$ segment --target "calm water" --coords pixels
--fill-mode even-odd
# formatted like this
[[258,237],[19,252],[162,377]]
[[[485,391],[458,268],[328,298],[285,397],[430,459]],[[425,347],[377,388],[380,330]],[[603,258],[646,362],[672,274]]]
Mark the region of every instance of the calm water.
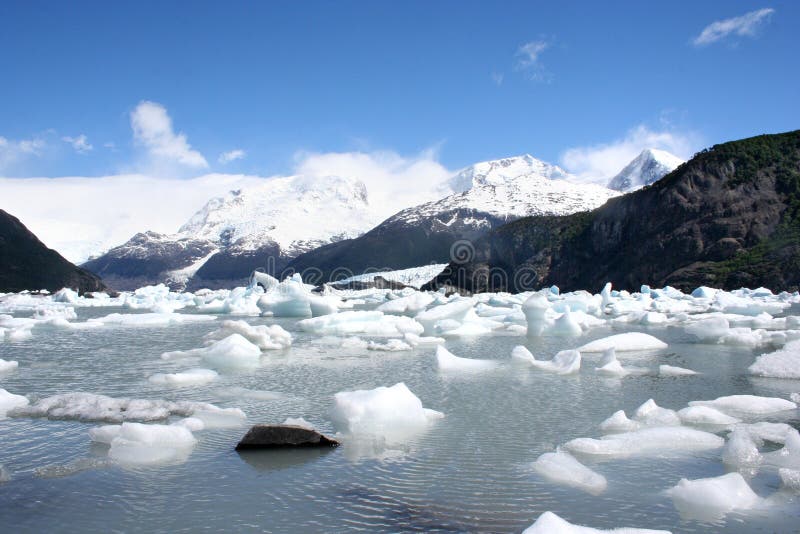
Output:
[[[680,328],[652,328],[645,330],[670,343],[668,351],[620,358],[623,364],[655,368],[662,363],[691,368],[703,374],[690,377],[631,376],[618,380],[595,375],[595,359],[589,354],[579,375],[564,377],[510,365],[473,377],[442,376],[436,368],[433,348],[390,353],[337,349],[315,343],[316,337],[296,331],[295,320],[246,319],[255,325],[277,322],[296,336],[292,349],[270,353],[261,369],[226,375],[208,386],[169,389],[147,382],[149,374],[186,369],[186,363],[161,361],[163,351],[201,347],[203,335],[217,327],[212,323],[153,328],[111,327],[79,332],[36,327],[33,338],[25,342],[0,344],[0,358],[19,360],[19,370],[0,377],[0,387],[31,398],[75,391],[141,398],[198,400],[246,410],[249,423],[282,421],[287,417],[304,417],[323,431],[333,432],[328,415],[334,392],[405,382],[426,406],[447,414],[426,433],[388,451],[369,443],[349,443],[332,451],[292,451],[238,454],[233,447],[247,428],[197,431],[198,445],[184,464],[133,469],[101,465],[108,447],[91,443],[87,431],[97,424],[39,419],[0,420],[0,461],[14,478],[0,487],[0,532],[232,531],[295,532],[380,531],[519,532],[548,509],[573,522],[600,528],[631,526],[668,529],[678,532],[794,532],[800,524],[800,504],[796,501],[761,512],[728,515],[723,522],[711,524],[682,520],[663,491],[683,477],[697,478],[725,473],[717,451],[669,458],[639,458],[586,464],[608,478],[608,490],[598,497],[547,482],[528,467],[541,454],[575,437],[599,437],[598,423],[620,408],[630,412],[651,397],[661,406],[680,410],[688,401],[741,393],[783,396],[800,389],[798,381],[752,379],[744,372],[755,354],[749,349],[691,344]],[[449,340],[446,347],[459,356],[508,360],[512,347],[523,342],[539,359],[620,330],[594,329],[578,340],[495,337]],[[750,482],[759,496],[771,495],[781,484],[775,472],[764,470]],[[231,387],[276,392],[276,398],[259,400],[231,397]],[[39,467],[68,465],[68,476],[43,477]],[[118,310],[78,310],[81,319]]]

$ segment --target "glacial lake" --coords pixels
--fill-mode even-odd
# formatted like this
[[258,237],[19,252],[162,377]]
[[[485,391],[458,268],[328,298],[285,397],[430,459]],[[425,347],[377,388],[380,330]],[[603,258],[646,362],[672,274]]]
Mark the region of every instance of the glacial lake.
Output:
[[[742,393],[785,398],[800,390],[799,380],[755,378],[745,371],[763,349],[696,343],[678,326],[617,325],[592,328],[579,337],[483,336],[448,338],[445,347],[460,357],[498,360],[502,365],[482,373],[444,374],[437,369],[434,346],[422,346],[411,351],[385,352],[341,348],[319,343],[319,336],[298,330],[297,319],[244,317],[250,324],[279,324],[294,335],[292,348],[265,352],[258,369],[224,373],[211,384],[188,387],[159,386],[146,380],[150,375],[186,369],[185,363],[161,360],[162,352],[203,347],[203,336],[218,327],[219,321],[154,327],[126,326],[79,330],[37,327],[29,340],[0,343],[0,358],[19,361],[19,369],[0,375],[0,387],[32,399],[78,391],[121,397],[199,401],[243,409],[247,416],[247,425],[195,432],[198,442],[186,460],[165,465],[121,467],[107,462],[108,446],[90,441],[89,430],[103,423],[23,417],[0,420],[0,461],[12,478],[0,486],[0,530],[4,532],[399,532],[520,532],[549,510],[573,523],[608,529],[625,526],[687,532],[796,532],[800,523],[800,505],[797,494],[767,508],[731,513],[713,522],[682,518],[665,492],[683,478],[695,479],[725,474],[719,450],[599,461],[581,458],[584,464],[606,477],[609,487],[598,496],[548,481],[530,468],[537,457],[576,437],[601,437],[598,424],[619,409],[631,413],[651,397],[661,407],[679,410],[692,401]],[[303,417],[324,433],[336,433],[329,416],[335,392],[393,385],[403,381],[425,406],[446,415],[400,445],[383,446],[379,441],[346,441],[336,449],[236,453],[233,448],[252,423],[280,423],[288,417]],[[616,378],[603,377],[594,371],[601,354],[585,354],[579,374],[563,376],[510,364],[512,348],[524,344],[537,359],[548,359],[561,350],[624,331],[644,331],[670,344],[666,350],[617,354],[622,364],[649,369],[649,373]],[[747,482],[760,497],[770,497],[782,485],[775,469],[762,469]],[[661,363],[698,370],[695,376],[661,377],[655,372]],[[131,310],[108,308],[77,308],[78,320]],[[797,409],[792,418],[779,420],[799,427]],[[262,394],[243,394],[241,388]]]

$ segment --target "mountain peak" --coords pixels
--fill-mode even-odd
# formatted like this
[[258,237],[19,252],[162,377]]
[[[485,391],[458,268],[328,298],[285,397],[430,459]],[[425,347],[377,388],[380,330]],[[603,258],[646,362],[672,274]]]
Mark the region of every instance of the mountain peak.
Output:
[[646,148],[607,183],[609,188],[619,191],[632,191],[653,183],[672,171],[685,161],[680,158],[663,150],[652,148]]
[[528,154],[520,155],[477,163],[463,169],[450,180],[450,186],[454,192],[460,193],[477,186],[488,185],[501,185],[525,176],[552,180],[569,178],[569,174],[559,167],[538,159]]

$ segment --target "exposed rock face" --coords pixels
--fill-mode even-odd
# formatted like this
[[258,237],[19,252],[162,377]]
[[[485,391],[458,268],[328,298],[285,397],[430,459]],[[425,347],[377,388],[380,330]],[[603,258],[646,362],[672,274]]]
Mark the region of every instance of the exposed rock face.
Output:
[[334,447],[339,445],[338,441],[327,437],[314,430],[298,426],[288,425],[254,425],[236,446],[236,451],[249,450],[284,448],[317,447]]
[[289,269],[302,273],[314,283],[331,282],[365,272],[395,270],[435,263],[446,263],[452,258],[451,249],[459,241],[477,239],[492,229],[521,217],[532,215],[568,214],[595,208],[617,193],[606,188],[591,184],[576,184],[569,181],[573,177],[558,167],[526,155],[479,163],[463,170],[451,180],[451,188],[458,191],[441,199],[402,210],[360,237],[324,246],[299,256],[288,264]]
[[15,217],[0,209],[0,292],[13,292],[44,289],[56,291],[64,287],[75,289],[81,293],[106,290],[105,286],[99,277],[72,264],[55,251],[48,248]]
[[506,290],[521,291],[556,284],[564,290],[599,288],[608,280],[616,287],[639,290],[640,284],[671,285],[687,291],[701,285],[726,288],[765,286],[774,290],[792,290],[800,287],[800,130],[783,134],[766,135],[719,145],[701,153],[653,185],[610,201],[594,211],[563,217],[528,217],[499,228],[476,243],[474,257],[463,263],[452,262],[442,274],[424,286],[427,290],[445,286],[473,292]]

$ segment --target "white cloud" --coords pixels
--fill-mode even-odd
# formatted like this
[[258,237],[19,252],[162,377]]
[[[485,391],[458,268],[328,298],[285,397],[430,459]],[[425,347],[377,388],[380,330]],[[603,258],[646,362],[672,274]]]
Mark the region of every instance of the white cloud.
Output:
[[752,37],[756,35],[757,31],[762,24],[768,20],[775,10],[771,8],[766,8],[750,12],[741,16],[717,21],[714,22],[705,27],[699,35],[692,41],[695,46],[701,46],[710,44],[718,41],[730,35]]
[[103,145],[104,148],[110,149],[112,150],[116,148],[116,144],[113,142],[105,142]]
[[671,129],[657,131],[640,124],[627,132],[625,136],[611,142],[571,148],[563,152],[560,158],[561,165],[579,177],[582,181],[604,183],[615,175],[644,149],[653,148],[664,150],[684,159],[689,159],[700,147],[700,137],[691,132],[681,132]]
[[[101,177],[19,178],[0,178],[0,208],[16,216],[48,246],[57,250],[69,260],[81,263],[89,257],[121,244],[138,232],[149,230],[165,233],[173,233],[210,199],[224,195],[231,190],[256,186],[271,178],[250,175],[210,174],[184,179],[138,174],[121,174]],[[377,152],[321,153],[302,153],[297,155],[296,172],[317,177],[337,175],[358,178],[367,185],[369,201],[378,216],[386,218],[402,208],[438,198],[449,193],[444,187],[452,173],[437,162],[433,151],[426,151],[414,157],[404,157],[390,151]]]
[[60,139],[65,142],[71,145],[74,150],[80,154],[84,154],[94,149],[93,145],[88,142],[88,138],[85,134],[81,134],[76,137],[65,136]]
[[176,164],[191,168],[208,168],[208,163],[202,155],[191,147],[184,133],[174,133],[171,119],[163,105],[154,102],[143,101],[129,114],[135,142],[147,148],[149,154],[155,163]]
[[39,138],[16,140],[11,140],[4,137],[0,136],[0,173],[8,168],[13,164],[27,157],[36,157],[41,156],[46,144],[44,140]]
[[220,155],[218,159],[219,163],[224,164],[237,160],[242,159],[246,156],[246,152],[241,149],[235,149],[228,151],[224,152]]
[[503,84],[504,78],[504,74],[502,73],[494,72],[491,74],[491,78],[495,85],[500,86]]
[[550,75],[540,61],[541,54],[550,47],[550,43],[543,39],[542,40],[532,41],[524,44],[519,47],[516,54],[517,58],[515,68],[520,71],[525,72],[530,79],[541,81],[549,80]]
[[437,162],[435,150],[427,150],[415,156],[405,157],[391,151],[328,153],[299,152],[296,156],[295,173],[316,177],[333,176],[350,177],[363,181],[367,187],[370,205],[380,211],[381,215],[387,217],[402,209],[445,196],[450,193],[445,183],[454,173]]

